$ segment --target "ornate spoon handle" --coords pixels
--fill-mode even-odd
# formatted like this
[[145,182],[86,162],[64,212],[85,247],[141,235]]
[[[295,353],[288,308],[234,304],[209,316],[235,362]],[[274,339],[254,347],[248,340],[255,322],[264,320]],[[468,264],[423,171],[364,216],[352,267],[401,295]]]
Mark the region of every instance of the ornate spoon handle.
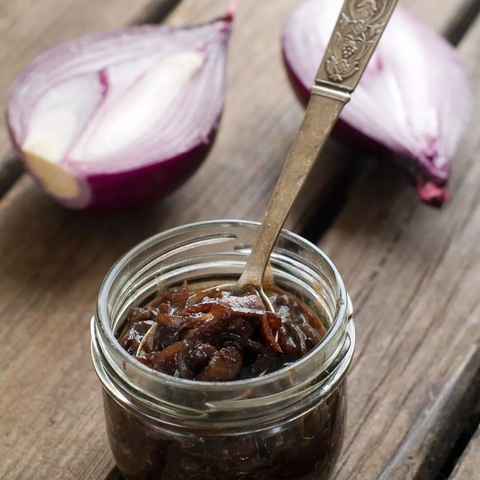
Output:
[[359,81],[396,5],[397,0],[345,0],[344,4],[315,79],[315,85],[327,88],[341,88],[350,93],[354,90]]

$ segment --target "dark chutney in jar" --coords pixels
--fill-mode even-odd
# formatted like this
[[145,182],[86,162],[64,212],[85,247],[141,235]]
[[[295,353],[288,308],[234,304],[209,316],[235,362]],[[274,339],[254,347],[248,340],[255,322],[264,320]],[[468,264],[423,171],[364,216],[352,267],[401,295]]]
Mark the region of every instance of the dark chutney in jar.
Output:
[[[221,220],[181,226],[155,235],[136,246],[115,263],[105,278],[100,289],[92,322],[92,360],[104,392],[105,415],[112,451],[125,480],[238,479],[255,479],[326,480],[333,470],[341,448],[346,416],[346,377],[353,356],[355,337],[352,307],[341,275],[327,256],[313,244],[290,232],[282,230],[270,259],[272,281],[310,306],[324,323],[326,332],[320,343],[305,355],[277,369],[274,362],[257,377],[232,380],[196,381],[195,377],[203,372],[193,369],[193,380],[182,378],[178,365],[168,374],[155,371],[138,361],[121,346],[118,337],[123,333],[127,316],[132,307],[144,305],[156,294],[158,285],[168,288],[186,281],[195,286],[236,282],[243,271],[259,228],[259,223],[234,220]],[[240,345],[243,350],[241,377],[255,362],[255,356],[244,346]],[[257,329],[253,339],[272,353],[265,336]],[[283,352],[282,341],[271,318],[273,335]],[[237,348],[234,343],[214,345],[217,350],[227,347]],[[150,336],[139,353],[146,354],[150,344]]]
[[[233,293],[213,288],[201,293],[189,291],[185,282],[181,287],[170,289],[147,305],[131,309],[119,340],[124,349],[144,364],[162,373],[186,379],[208,382],[220,382],[257,378],[290,365],[307,354],[321,341],[325,334],[323,323],[310,308],[297,298],[277,288],[265,290],[276,312],[267,312],[257,292],[252,287]],[[255,427],[233,429],[227,425],[211,429],[192,424],[185,426],[162,425],[161,415],[156,423],[126,409],[105,392],[104,397],[108,435],[117,465],[127,480],[273,480],[328,479],[342,445],[346,406],[346,386],[344,380],[331,394],[320,401],[313,395],[290,408],[282,421],[272,425],[258,417]]]
[[132,308],[128,315],[127,324],[119,339],[121,346],[138,360],[154,370],[180,378],[207,382],[229,381],[256,378],[287,366],[309,353],[325,336],[325,328],[322,322],[307,305],[287,292],[274,287],[264,290],[274,310],[268,310],[258,292],[252,287],[248,286],[237,292],[226,291],[219,288],[211,288],[199,291],[189,291],[187,281],[180,286],[170,289],[142,308]]
[[276,427],[243,431],[239,428],[233,435],[231,430],[207,430],[188,428],[188,432],[168,426],[155,425],[120,405],[104,391],[104,401],[109,442],[117,465],[126,480],[327,480],[331,475],[342,446],[346,413],[346,380],[327,398],[299,416],[284,420]]

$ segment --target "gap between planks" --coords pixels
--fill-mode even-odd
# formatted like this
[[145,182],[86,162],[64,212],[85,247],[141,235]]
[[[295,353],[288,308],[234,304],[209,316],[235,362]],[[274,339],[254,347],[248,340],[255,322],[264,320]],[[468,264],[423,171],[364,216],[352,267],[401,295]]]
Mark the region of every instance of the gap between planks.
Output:
[[[479,430],[480,432],[480,401],[473,409],[469,415],[470,419],[467,418],[467,425],[458,437],[445,462],[435,480],[441,480],[450,479],[460,470],[464,470],[461,465],[466,462],[466,458],[471,456],[474,453],[480,448]],[[464,476],[464,480],[472,478],[472,476],[468,477]],[[480,471],[480,463],[477,467],[477,471]]]
[[451,480],[473,480],[479,477],[480,469],[480,425],[479,425],[464,454],[460,459],[450,479]]

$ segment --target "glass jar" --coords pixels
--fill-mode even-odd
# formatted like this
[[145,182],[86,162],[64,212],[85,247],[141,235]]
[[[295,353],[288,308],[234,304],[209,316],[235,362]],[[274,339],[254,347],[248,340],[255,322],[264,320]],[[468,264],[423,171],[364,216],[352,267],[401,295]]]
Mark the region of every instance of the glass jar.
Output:
[[355,339],[351,305],[341,277],[331,261],[317,247],[293,233],[282,231],[271,257],[271,270],[275,284],[301,298],[326,322],[327,333],[322,342],[306,356],[289,366],[259,378],[223,383],[208,383],[175,378],[152,370],[131,357],[117,342],[116,336],[123,326],[128,310],[151,299],[159,288],[168,288],[188,280],[189,286],[233,282],[242,272],[258,228],[258,223],[242,221],[215,221],[182,226],[157,235],[138,245],[121,258],[108,273],[101,287],[92,324],[92,354],[94,366],[103,386],[105,412],[109,441],[117,465],[126,480],[273,480],[328,479],[342,446],[346,415],[346,375],[352,358]]

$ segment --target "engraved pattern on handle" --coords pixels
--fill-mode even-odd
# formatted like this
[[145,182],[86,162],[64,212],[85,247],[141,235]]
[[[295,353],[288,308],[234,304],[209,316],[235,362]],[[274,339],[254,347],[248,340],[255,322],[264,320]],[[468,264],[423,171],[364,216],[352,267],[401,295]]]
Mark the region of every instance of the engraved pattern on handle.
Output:
[[328,46],[322,63],[317,74],[316,83],[321,84],[328,83],[346,87],[350,91],[354,89],[362,74],[397,2],[397,0],[346,0]]

